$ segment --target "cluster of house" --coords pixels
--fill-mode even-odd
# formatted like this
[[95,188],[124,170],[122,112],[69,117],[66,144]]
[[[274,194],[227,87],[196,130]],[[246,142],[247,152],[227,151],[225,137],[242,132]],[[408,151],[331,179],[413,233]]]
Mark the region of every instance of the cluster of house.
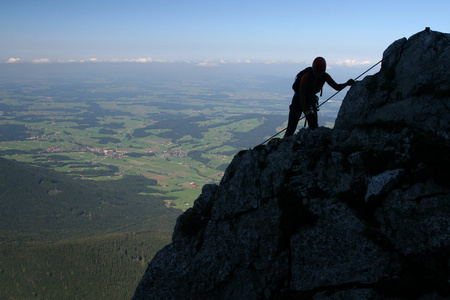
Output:
[[185,157],[188,155],[188,151],[180,150],[171,150],[169,151],[164,151],[160,153],[157,154],[158,157],[178,157],[180,158]]
[[120,151],[113,149],[109,149],[105,147],[98,148],[88,147],[90,146],[85,146],[77,149],[74,151],[81,152],[89,152],[103,155],[108,158],[115,159],[122,159],[125,153],[126,155],[127,151]]
[[57,152],[61,152],[66,151],[65,147],[61,146],[54,146],[56,147],[52,147],[46,148],[46,152],[52,153]]
[[[75,149],[74,152],[88,152],[103,155],[108,158],[115,159],[122,159],[127,152],[128,151],[121,151],[104,147],[95,148],[95,147],[84,146]],[[178,150],[171,150],[169,151],[164,151],[157,154],[156,156],[165,158],[170,157],[178,157],[180,158],[188,156],[188,151]],[[50,153],[67,151],[64,146],[56,146],[54,147],[50,147],[45,150]]]

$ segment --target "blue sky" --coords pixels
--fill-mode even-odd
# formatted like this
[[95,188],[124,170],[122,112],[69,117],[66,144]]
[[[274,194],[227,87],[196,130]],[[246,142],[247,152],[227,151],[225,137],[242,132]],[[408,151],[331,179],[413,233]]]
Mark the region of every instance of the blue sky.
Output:
[[386,48],[397,39],[410,36],[429,27],[435,31],[450,32],[450,0],[406,1],[302,1],[188,0],[181,1],[171,0],[128,0],[124,1],[108,0],[73,1],[53,0],[1,0],[0,5],[0,62],[29,61],[39,62],[120,60],[125,61],[198,61],[202,62],[237,61],[311,61],[317,56],[324,56],[330,64],[345,61],[349,63],[377,62]]

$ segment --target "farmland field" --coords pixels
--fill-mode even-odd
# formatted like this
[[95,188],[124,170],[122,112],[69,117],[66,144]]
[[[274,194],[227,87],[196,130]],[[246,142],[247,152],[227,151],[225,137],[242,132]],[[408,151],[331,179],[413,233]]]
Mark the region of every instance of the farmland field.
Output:
[[124,175],[141,175],[158,181],[158,192],[172,198],[167,204],[182,209],[190,207],[201,192],[201,187],[207,183],[218,183],[227,165],[238,151],[256,146],[286,126],[287,110],[291,95],[288,87],[285,95],[281,92],[265,91],[262,87],[267,83],[255,76],[243,76],[239,78],[211,78],[207,81],[201,76],[186,78],[181,75],[168,79],[141,68],[132,78],[129,71],[122,75],[109,71],[104,74],[67,72],[40,74],[29,73],[19,78],[0,78],[0,156],[17,161],[33,163],[69,174],[75,178],[97,180],[115,180]]
[[[292,94],[290,87],[295,70],[285,77],[276,74],[229,70],[221,72],[214,68],[202,68],[180,64],[151,65],[121,64],[67,64],[40,65],[24,64],[12,65],[2,64],[0,76],[0,298],[22,299],[35,298],[93,299],[117,297],[123,299],[130,297],[147,264],[156,252],[169,242],[176,218],[183,211],[191,207],[205,184],[219,183],[227,166],[239,151],[255,147],[285,128]],[[335,100],[322,107],[319,115],[320,125],[333,126],[341,100]]]

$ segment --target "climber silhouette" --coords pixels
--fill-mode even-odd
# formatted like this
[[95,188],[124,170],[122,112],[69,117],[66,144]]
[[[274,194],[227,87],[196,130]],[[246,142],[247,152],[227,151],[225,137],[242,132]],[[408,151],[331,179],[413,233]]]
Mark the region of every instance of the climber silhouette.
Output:
[[342,90],[347,86],[353,85],[354,81],[350,79],[345,83],[337,84],[328,73],[325,72],[326,68],[326,60],[322,57],[317,57],[313,62],[312,67],[309,67],[298,73],[295,81],[292,87],[295,92],[293,96],[291,105],[289,107],[290,111],[289,112],[288,125],[284,137],[288,137],[293,135],[296,129],[302,112],[304,113],[308,124],[309,128],[314,129],[318,127],[317,109],[318,101],[316,94],[320,91],[322,96],[322,89],[325,82],[329,84],[333,88],[338,91]]

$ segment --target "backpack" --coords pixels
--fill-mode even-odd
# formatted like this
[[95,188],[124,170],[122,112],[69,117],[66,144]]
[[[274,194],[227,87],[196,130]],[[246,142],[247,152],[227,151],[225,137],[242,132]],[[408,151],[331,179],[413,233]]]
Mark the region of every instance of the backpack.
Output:
[[[292,86],[292,88],[296,93],[300,91],[300,87],[301,79],[305,73],[309,72],[309,83],[307,84],[312,84],[315,78],[314,73],[312,70],[312,67],[308,67],[303,70],[299,72],[296,76],[296,78]],[[325,78],[326,77],[322,76],[323,82],[325,82]],[[321,91],[321,97],[322,95],[322,89]]]

